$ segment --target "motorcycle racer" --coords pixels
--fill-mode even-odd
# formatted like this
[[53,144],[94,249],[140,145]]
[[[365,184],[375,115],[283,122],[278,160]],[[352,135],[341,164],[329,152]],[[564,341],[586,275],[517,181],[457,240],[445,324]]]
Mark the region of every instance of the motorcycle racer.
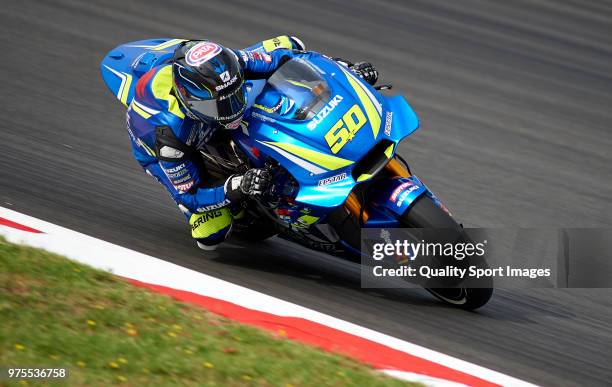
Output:
[[[229,234],[240,203],[243,197],[261,195],[270,183],[270,177],[265,169],[253,168],[242,174],[229,176],[223,185],[210,185],[199,153],[218,130],[233,130],[238,128],[243,120],[248,120],[247,91],[243,82],[248,79],[266,79],[280,66],[294,57],[307,57],[320,54],[306,51],[303,43],[296,37],[280,36],[241,50],[233,50],[208,40],[196,40],[184,41],[175,49],[172,63],[165,63],[152,68],[141,77],[136,84],[134,97],[127,110],[127,126],[134,156],[148,174],[152,176],[166,188],[183,213],[187,216],[193,237],[200,248],[208,250],[216,248]],[[352,64],[346,60],[338,61],[373,85],[379,75],[370,63]]]

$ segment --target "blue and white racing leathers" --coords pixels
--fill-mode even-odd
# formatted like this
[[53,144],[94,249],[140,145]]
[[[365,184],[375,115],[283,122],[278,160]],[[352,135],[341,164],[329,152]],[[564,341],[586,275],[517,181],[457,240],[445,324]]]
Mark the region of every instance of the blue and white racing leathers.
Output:
[[[157,136],[163,131],[180,142],[187,149],[197,149],[208,141],[214,131],[204,123],[190,118],[172,92],[172,65],[167,63],[153,68],[143,75],[136,84],[134,97],[127,110],[127,126],[134,156],[147,173],[155,177],[169,192],[174,200],[189,218],[193,237],[199,241],[200,245],[213,246],[223,241],[231,228],[231,215],[226,206],[230,203],[226,200],[223,186],[204,188],[205,178],[197,163],[186,155],[177,161],[159,158],[156,150]],[[286,36],[281,36],[242,50],[235,50],[247,79],[267,77],[288,59],[298,56],[320,55],[298,51],[304,48],[299,40]],[[250,116],[246,111],[245,118]]]

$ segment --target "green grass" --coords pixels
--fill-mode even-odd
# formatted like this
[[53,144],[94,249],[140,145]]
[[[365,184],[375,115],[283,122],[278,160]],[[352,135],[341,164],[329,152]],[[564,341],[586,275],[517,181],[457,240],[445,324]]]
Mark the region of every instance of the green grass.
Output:
[[[196,386],[395,386],[408,384],[381,375],[356,361],[271,335],[267,332],[235,323],[191,305],[178,302],[166,296],[133,286],[121,279],[106,273],[41,250],[15,245],[0,239],[0,366],[22,366],[69,367],[70,377],[64,384],[71,385],[105,386],[116,384],[135,386],[187,385]],[[14,385],[35,385],[39,381],[15,382]]]

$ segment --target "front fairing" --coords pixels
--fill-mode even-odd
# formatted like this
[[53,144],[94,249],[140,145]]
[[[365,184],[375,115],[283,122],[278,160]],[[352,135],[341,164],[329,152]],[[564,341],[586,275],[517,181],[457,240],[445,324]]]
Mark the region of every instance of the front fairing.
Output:
[[[392,157],[399,142],[418,128],[418,118],[402,96],[384,97],[369,85],[362,82],[349,70],[324,57],[309,60],[329,88],[330,100],[334,100],[333,106],[325,108],[325,117],[315,117],[310,120],[298,120],[271,110],[275,106],[266,107],[266,89],[259,81],[248,84],[250,110],[247,126],[235,136],[239,143],[251,156],[260,160],[268,156],[276,160],[295,177],[299,184],[296,201],[311,206],[332,208],[342,205],[355,185],[372,177],[365,174],[354,176],[355,167],[378,143],[385,142],[383,151],[387,160]],[[348,141],[334,152],[329,145],[330,129],[346,126],[345,121],[352,119],[355,123],[355,114],[348,118],[346,113],[352,110],[365,116],[366,120]]]

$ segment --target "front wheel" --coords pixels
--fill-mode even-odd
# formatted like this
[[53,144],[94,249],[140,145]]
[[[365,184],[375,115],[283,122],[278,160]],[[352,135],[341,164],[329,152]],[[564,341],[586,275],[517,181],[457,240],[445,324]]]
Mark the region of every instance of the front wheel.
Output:
[[[455,234],[449,242],[456,242],[469,239],[463,230],[448,213],[435,204],[429,197],[423,195],[415,201],[407,211],[400,217],[400,221],[404,227],[431,229],[447,229],[456,230]],[[473,310],[485,305],[491,297],[493,292],[492,282],[489,283],[491,287],[473,288],[427,288],[425,289],[439,299],[447,303],[462,309]],[[486,266],[486,262],[482,261],[478,266]]]

